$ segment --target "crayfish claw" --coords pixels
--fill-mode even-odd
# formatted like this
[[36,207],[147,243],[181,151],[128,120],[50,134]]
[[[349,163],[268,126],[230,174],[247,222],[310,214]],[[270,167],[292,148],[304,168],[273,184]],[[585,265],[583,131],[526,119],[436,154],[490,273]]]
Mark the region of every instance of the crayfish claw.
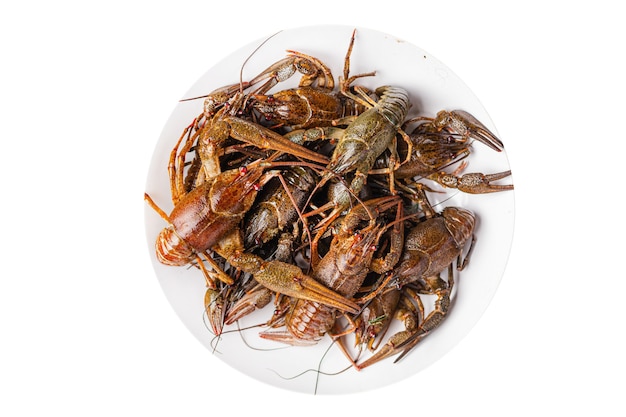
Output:
[[491,174],[486,174],[476,173],[463,175],[461,178],[460,183],[462,187],[462,191],[470,193],[487,193],[511,190],[515,187],[511,184],[500,185],[498,184],[491,184],[491,181],[495,181],[510,175],[512,171],[506,171],[501,173]]
[[497,152],[501,152],[504,148],[502,141],[481,122],[468,112],[461,110],[455,110],[451,111],[443,110],[438,112],[435,118],[425,117],[421,116],[410,120],[412,122],[421,120],[428,121],[423,126],[421,130],[426,133],[432,133],[445,132],[458,134],[465,140],[472,138],[479,141]]
[[295,265],[278,261],[271,261],[262,265],[258,272],[254,273],[255,280],[272,291],[292,297],[313,301],[351,313],[358,313],[359,307],[355,302],[348,299],[323,285],[311,277],[303,273],[301,269]]
[[444,187],[455,188],[463,192],[471,194],[483,194],[509,190],[513,190],[514,186],[511,184],[502,185],[498,184],[493,184],[490,182],[504,178],[511,175],[511,170],[493,174],[471,173],[465,174],[460,177],[442,171],[429,176],[429,178],[437,182]]
[[373,355],[363,362],[356,365],[356,370],[361,370],[389,357],[393,356],[400,351],[401,347],[413,334],[413,332],[407,331],[402,331],[393,335],[386,344],[382,347]]
[[301,145],[295,143],[268,128],[256,124],[247,120],[233,117],[227,119],[230,126],[230,133],[232,137],[260,148],[273,150],[285,153],[318,163],[327,164],[330,160],[324,155],[320,154]]
[[[448,119],[452,129],[469,138],[473,138],[488,146],[497,152],[501,152],[504,148],[502,141],[481,122],[468,112],[461,110],[455,110],[450,112],[440,112],[444,118]],[[437,116],[439,119],[439,114]]]

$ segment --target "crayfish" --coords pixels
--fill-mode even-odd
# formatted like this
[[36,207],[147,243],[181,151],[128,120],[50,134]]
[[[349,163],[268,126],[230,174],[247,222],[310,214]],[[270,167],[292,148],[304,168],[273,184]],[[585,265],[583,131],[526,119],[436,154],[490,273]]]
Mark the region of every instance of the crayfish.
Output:
[[[450,188],[459,193],[483,194],[513,190],[513,184],[497,184],[512,172],[462,174],[476,144],[495,154],[504,150],[503,142],[474,116],[463,110],[440,110],[435,117],[417,114],[414,94],[398,83],[369,88],[360,84],[360,79],[376,80],[376,70],[351,76],[350,61],[357,31],[353,31],[344,60],[342,77],[335,83],[330,67],[317,58],[294,50],[252,78],[216,88],[206,96],[200,113],[183,128],[169,155],[167,169],[173,209],[167,214],[146,192],[144,198],[165,223],[155,240],[156,259],[165,266],[197,268],[206,288],[204,304],[212,332],[220,336],[225,328],[273,302],[273,312],[262,325],[261,338],[296,346],[312,345],[327,337],[337,341],[353,368],[361,370],[391,356],[403,357],[436,330],[453,309],[458,275],[467,265],[472,250],[481,240],[477,224],[481,214],[460,206],[441,207],[431,199]],[[271,91],[296,74],[302,75],[297,87]],[[404,329],[386,336],[392,320],[400,320]],[[435,299],[430,306],[425,305],[425,295]]]

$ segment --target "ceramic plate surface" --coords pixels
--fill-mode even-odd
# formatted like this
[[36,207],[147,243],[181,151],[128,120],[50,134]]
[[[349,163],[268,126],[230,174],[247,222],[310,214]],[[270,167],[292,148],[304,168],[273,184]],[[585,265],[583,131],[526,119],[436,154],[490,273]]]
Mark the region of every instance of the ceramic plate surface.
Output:
[[[477,217],[476,244],[468,267],[457,275],[453,305],[448,317],[439,328],[422,341],[413,352],[398,363],[388,360],[359,372],[349,369],[340,373],[348,364],[344,355],[327,337],[313,347],[291,347],[260,339],[257,334],[264,329],[254,328],[240,332],[232,325],[218,342],[209,330],[204,314],[205,281],[197,268],[164,266],[157,261],[154,252],[154,241],[165,223],[147,204],[145,212],[147,240],[156,275],[171,305],[182,321],[209,352],[242,373],[271,385],[298,392],[325,394],[340,394],[365,391],[398,382],[417,373],[442,357],[471,330],[491,301],[503,275],[512,242],[514,218],[514,195],[512,191],[479,195],[471,195],[448,189],[445,193],[433,195],[432,202],[439,206],[461,206],[474,212]],[[359,79],[357,83],[372,89],[384,85],[394,85],[406,88],[413,104],[408,117],[418,115],[433,116],[440,110],[462,109],[469,112],[495,133],[495,127],[479,100],[453,72],[431,55],[410,43],[373,30],[358,28],[351,58],[351,74],[376,71],[376,76]],[[353,27],[343,26],[317,26],[282,31],[268,40],[250,57],[243,70],[243,80],[249,80],[273,63],[286,56],[286,49],[295,50],[318,58],[329,66],[336,78],[342,74],[344,59]],[[167,168],[169,153],[184,129],[202,110],[202,100],[179,102],[166,124],[155,148],[145,190],[168,214],[172,208]],[[187,91],[184,98],[204,95],[219,87],[238,82],[241,65],[265,39],[259,39],[236,51],[212,68]],[[495,173],[510,169],[505,152],[496,152],[479,143],[474,142],[467,172]],[[272,304],[239,322],[240,329],[265,322],[272,313]],[[301,77],[297,75],[272,90],[295,87]],[[399,323],[391,331],[400,330]]]

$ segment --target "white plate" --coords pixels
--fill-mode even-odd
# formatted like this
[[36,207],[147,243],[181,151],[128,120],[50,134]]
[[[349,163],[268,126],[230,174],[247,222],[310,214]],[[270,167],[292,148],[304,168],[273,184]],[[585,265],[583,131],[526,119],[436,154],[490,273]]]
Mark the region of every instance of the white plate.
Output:
[[[477,242],[469,265],[457,278],[456,294],[450,314],[441,326],[419,344],[413,352],[396,365],[391,359],[359,372],[353,369],[331,376],[347,366],[346,359],[336,346],[331,346],[328,337],[314,347],[289,347],[260,339],[257,328],[240,333],[236,331],[223,335],[217,345],[203,317],[204,279],[196,268],[164,266],[157,261],[153,250],[156,236],[166,224],[147,204],[145,211],[147,239],[156,275],[170,303],[185,325],[207,348],[209,352],[248,376],[278,387],[307,393],[340,394],[369,390],[400,381],[415,374],[439,359],[467,334],[478,320],[493,297],[503,274],[511,246],[514,218],[514,196],[512,191],[482,195],[470,195],[450,190],[436,199],[444,205],[458,205],[473,211],[477,216]],[[428,53],[409,43],[386,34],[358,27],[351,59],[351,75],[376,70],[376,76],[360,79],[358,83],[371,88],[388,84],[404,87],[410,94],[413,105],[409,116],[418,114],[432,116],[442,109],[462,109],[471,113],[497,134],[495,127],[479,100],[453,72]],[[336,78],[342,74],[343,62],[353,27],[343,26],[306,27],[280,32],[267,41],[247,62],[243,71],[243,79],[248,80],[285,55],[288,48],[317,57],[331,67]],[[145,190],[167,213],[172,209],[167,172],[168,155],[183,130],[202,110],[202,100],[179,103],[166,124],[155,148]],[[260,39],[236,51],[211,69],[191,87],[184,97],[201,96],[221,86],[238,82],[242,63],[264,39]],[[474,143],[467,172],[495,173],[509,169],[506,152],[498,153],[479,143]],[[266,321],[272,312],[272,304],[241,322],[241,327]],[[274,90],[294,87],[300,79],[295,75],[291,80],[277,86]]]

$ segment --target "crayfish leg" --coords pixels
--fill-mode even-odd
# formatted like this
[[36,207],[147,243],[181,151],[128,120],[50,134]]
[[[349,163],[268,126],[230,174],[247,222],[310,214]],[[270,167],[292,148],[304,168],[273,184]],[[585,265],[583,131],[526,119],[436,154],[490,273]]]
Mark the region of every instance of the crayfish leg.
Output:
[[329,335],[338,346],[344,355],[348,360],[354,368],[358,370],[357,365],[358,358],[353,358],[351,353],[344,341],[344,336],[355,331],[357,327],[356,323],[351,319],[347,316],[343,316],[349,321],[349,325],[347,329],[340,329],[339,326],[338,320],[336,320],[331,331],[328,332]]
[[440,326],[448,314],[451,304],[451,295],[454,284],[454,278],[452,264],[448,266],[448,280],[447,282],[436,276],[425,279],[420,282],[425,285],[419,292],[425,294],[434,294],[438,296],[435,302],[435,308],[428,315],[419,326],[415,332],[397,346],[398,350],[403,350],[393,363],[396,363],[409,353],[425,336]]
[[[208,288],[216,288],[215,280],[217,279],[228,285],[234,284],[234,280],[230,276],[224,272],[218,263],[210,256],[206,252],[202,252],[203,257],[196,255],[197,265],[201,270],[206,280]],[[212,272],[206,269],[204,265],[204,260],[213,268]]]

